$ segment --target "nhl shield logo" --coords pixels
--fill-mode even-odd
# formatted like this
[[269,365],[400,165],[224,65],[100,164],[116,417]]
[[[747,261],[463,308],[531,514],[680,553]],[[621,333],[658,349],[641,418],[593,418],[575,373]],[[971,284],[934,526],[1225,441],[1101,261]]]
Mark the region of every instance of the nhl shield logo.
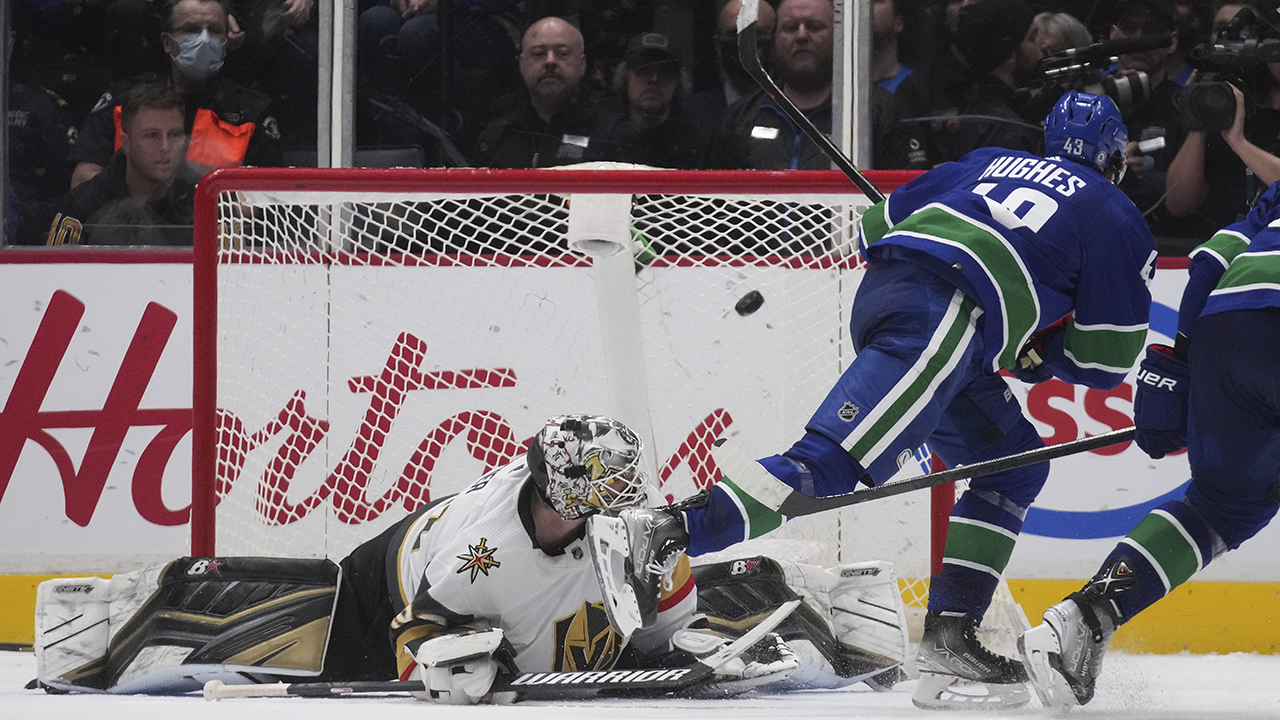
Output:
[[846,402],[837,412],[837,416],[843,421],[848,422],[852,422],[861,410],[851,402]]

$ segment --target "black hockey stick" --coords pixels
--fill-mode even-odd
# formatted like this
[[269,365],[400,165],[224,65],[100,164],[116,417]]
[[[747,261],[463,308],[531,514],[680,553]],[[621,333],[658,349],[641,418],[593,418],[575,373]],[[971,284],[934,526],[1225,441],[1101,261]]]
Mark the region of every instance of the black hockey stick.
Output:
[[807,515],[949,483],[1021,467],[1121,443],[1132,439],[1135,429],[1130,427],[1072,441],[1052,445],[1016,454],[893,482],[834,496],[815,497],[792,490],[777,509],[780,514],[791,517]]
[[743,0],[737,21],[737,37],[739,58],[744,68],[777,106],[824,152],[873,204],[880,202],[885,197],[840,150],[828,137],[819,130],[781,90],[763,67],[759,56],[756,32],[759,0]]
[[[562,699],[607,694],[623,694],[655,697],[682,692],[710,682],[717,668],[742,654],[771,632],[794,611],[801,601],[796,599],[783,604],[745,634],[690,666],[655,669],[525,673],[515,678],[496,681],[492,689],[496,692],[517,692],[530,699]],[[421,692],[425,690],[422,681],[397,680],[391,681],[316,682],[227,685],[217,679],[204,684],[203,693],[206,700],[217,701],[227,698],[298,697],[340,697],[358,694],[383,694]]]

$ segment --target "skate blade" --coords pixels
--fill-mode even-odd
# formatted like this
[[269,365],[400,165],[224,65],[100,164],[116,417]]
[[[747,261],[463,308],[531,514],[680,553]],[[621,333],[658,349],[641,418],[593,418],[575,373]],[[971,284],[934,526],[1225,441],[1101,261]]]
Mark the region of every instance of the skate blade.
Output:
[[985,683],[963,679],[956,676],[930,673],[921,673],[912,702],[918,708],[929,710],[1011,710],[1025,706],[1030,700],[1030,693],[1025,683],[1011,683],[1007,684]]
[[1064,715],[1078,703],[1066,679],[1055,667],[1055,663],[1060,653],[1060,646],[1057,635],[1048,624],[1042,624],[1024,633],[1017,641],[1018,650],[1030,677],[1031,684],[1045,709],[1056,715]]

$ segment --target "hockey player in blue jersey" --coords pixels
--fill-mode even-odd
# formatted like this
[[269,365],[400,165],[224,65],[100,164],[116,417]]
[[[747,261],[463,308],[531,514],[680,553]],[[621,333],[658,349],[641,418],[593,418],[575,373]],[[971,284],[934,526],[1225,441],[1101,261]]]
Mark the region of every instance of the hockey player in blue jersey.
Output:
[[1135,442],[1154,459],[1187,447],[1192,479],[1182,499],[1166,502],[1145,516],[1111,552],[1084,588],[1044,612],[1044,623],[1027,632],[1018,643],[1036,689],[1046,707],[1061,710],[1090,701],[1105,650],[1116,628],[1184,583],[1215,558],[1251,538],[1270,522],[1280,507],[1280,373],[1276,373],[1280,329],[1280,185],[1273,184],[1246,218],[1221,230],[1192,253],[1188,281],[1181,303],[1174,347],[1151,345],[1139,370],[1135,406]]
[[[1063,97],[1046,119],[1046,157],[999,148],[982,148],[921,175],[863,214],[858,244],[869,265],[850,312],[850,335],[857,354],[806,426],[804,436],[785,453],[757,460],[727,439],[712,453],[725,477],[708,492],[667,511],[641,510],[622,514],[632,534],[635,567],[659,569],[671,549],[685,546],[694,557],[764,534],[786,520],[776,510],[793,489],[818,497],[852,492],[859,483],[880,484],[892,477],[924,442],[948,465],[971,464],[1044,446],[1000,372],[1007,369],[1027,383],[1054,377],[1100,389],[1119,385],[1134,365],[1145,343],[1156,254],[1154,241],[1141,214],[1114,185],[1123,171],[1127,131],[1111,99],[1072,91]],[[942,571],[931,579],[928,615],[916,665],[923,673],[914,703],[929,709],[1016,707],[1030,701],[1022,663],[987,651],[974,637],[1013,549],[1027,511],[1049,475],[1044,463],[975,478],[952,512]],[[653,573],[638,572],[634,582],[648,596]]]

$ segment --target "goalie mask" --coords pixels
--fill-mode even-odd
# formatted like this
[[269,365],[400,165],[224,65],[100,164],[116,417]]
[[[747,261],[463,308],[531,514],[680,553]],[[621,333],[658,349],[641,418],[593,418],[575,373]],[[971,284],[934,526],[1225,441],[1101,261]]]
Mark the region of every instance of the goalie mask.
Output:
[[630,429],[618,421],[599,415],[567,415],[550,418],[532,441],[526,457],[530,472],[541,493],[564,519],[575,519],[599,512],[614,516],[624,508],[643,504],[647,496],[647,475],[641,467],[642,443]]
[[1125,147],[1128,141],[1128,132],[1117,106],[1109,97],[1090,94],[1073,90],[1063,95],[1045,119],[1045,156],[1066,158],[1092,168],[1118,184],[1123,177],[1125,169]]

